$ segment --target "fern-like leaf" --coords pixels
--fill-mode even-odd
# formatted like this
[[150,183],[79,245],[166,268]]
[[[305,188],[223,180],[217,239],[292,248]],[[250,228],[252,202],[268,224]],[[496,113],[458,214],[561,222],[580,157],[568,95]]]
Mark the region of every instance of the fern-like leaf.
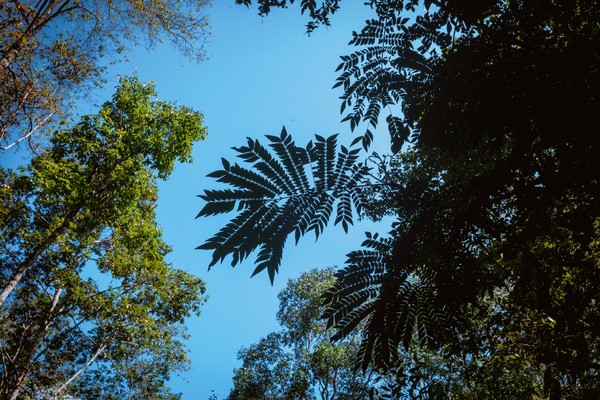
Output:
[[348,256],[346,267],[336,274],[336,284],[323,296],[327,307],[323,316],[335,331],[333,339],[338,340],[347,336],[360,325],[363,326],[363,341],[360,348],[357,366],[364,369],[370,365],[380,368],[387,368],[396,356],[399,346],[408,347],[415,337],[429,343],[435,335],[440,312],[435,309],[435,290],[414,271],[410,265],[398,265],[393,256],[392,240],[367,233],[367,238],[363,243],[363,249],[351,252]]
[[394,154],[398,153],[401,149],[403,145],[408,139],[410,131],[405,125],[400,118],[389,115],[386,120],[387,122],[390,135],[391,143],[391,149]]
[[[342,61],[336,70],[340,73],[333,87],[343,87],[342,101],[340,112],[345,115],[342,121],[348,121],[353,132],[361,123],[367,124],[367,131],[356,139],[355,143],[361,143],[367,151],[372,141],[372,134],[369,128],[376,128],[383,108],[388,109],[399,116],[404,103],[413,95],[415,90],[426,84],[438,59],[435,55],[435,48],[444,48],[450,43],[447,14],[433,13],[429,19],[418,18],[409,24],[409,19],[400,17],[397,10],[378,5],[377,9],[379,18],[366,21],[364,28],[359,32],[354,32],[350,45],[360,47],[355,52],[341,57]],[[396,117],[388,125],[394,154],[407,139],[407,121]]]
[[346,232],[352,224],[357,213],[362,212],[364,205],[359,186],[367,178],[369,169],[358,161],[358,149],[337,148],[337,135],[326,137],[316,136],[314,143],[310,142],[304,147],[297,146],[284,127],[279,136],[266,136],[270,143],[266,148],[256,140],[248,139],[245,146],[234,148],[238,157],[249,166],[245,167],[223,160],[223,168],[208,175],[229,187],[219,190],[207,190],[200,196],[206,203],[197,217],[238,211],[240,213],[198,248],[213,251],[213,256],[210,266],[222,261],[231,255],[233,267],[254,252],[258,251],[254,275],[266,269],[272,283],[278,271],[287,237],[293,233],[297,240],[312,230],[318,238],[335,214],[335,224],[341,223]]

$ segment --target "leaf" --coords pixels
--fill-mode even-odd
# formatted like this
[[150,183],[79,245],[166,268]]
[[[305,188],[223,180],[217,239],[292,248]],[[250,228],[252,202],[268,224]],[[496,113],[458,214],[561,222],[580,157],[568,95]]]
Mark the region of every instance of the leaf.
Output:
[[236,205],[242,206],[239,209],[248,207],[250,202],[260,202],[264,199],[261,197],[256,197],[256,193],[246,190],[225,190],[217,191],[207,190],[204,195],[198,196],[207,202],[203,208],[196,217],[220,214],[232,211]]
[[408,139],[410,131],[404,124],[400,118],[389,115],[386,119],[388,125],[388,129],[390,134],[391,144],[391,149],[393,154],[397,154],[401,149],[403,145]]
[[386,368],[396,355],[397,347],[400,343],[406,347],[411,343],[415,331],[424,340],[430,340],[434,335],[438,312],[434,309],[433,288],[411,273],[409,266],[395,265],[392,261],[393,244],[391,238],[383,238],[368,232],[362,249],[349,253],[345,267],[336,274],[336,284],[322,297],[327,308],[322,317],[327,320],[327,325],[335,330],[333,340],[340,340],[351,334],[361,323],[365,323],[363,340],[357,366],[365,369],[371,362],[376,367]]
[[280,138],[272,137],[270,147],[274,149],[284,167],[286,174],[286,176],[292,184],[294,191],[302,190],[306,190],[310,187],[305,173],[304,164],[308,162],[308,158],[304,149],[300,147],[296,146],[292,138],[283,126]]
[[337,214],[335,222],[336,225],[342,222],[342,226],[345,232],[348,233],[348,227],[353,224],[352,213],[352,208],[350,199],[348,196],[344,196],[339,200],[337,207]]
[[[247,145],[235,149],[238,158],[247,164],[248,168],[223,160],[223,168],[208,175],[229,187],[224,189],[208,190],[200,196],[206,203],[197,216],[206,216],[237,211],[237,215],[219,231],[198,248],[213,251],[211,266],[222,261],[228,256],[232,256],[232,266],[242,261],[253,252],[258,251],[254,275],[267,269],[271,283],[280,265],[286,238],[293,233],[296,240],[313,230],[317,239],[327,226],[335,211],[335,224],[341,223],[346,232],[352,224],[357,212],[361,212],[363,199],[357,193],[357,187],[367,176],[369,169],[358,161],[358,149],[338,148],[337,135],[326,137],[315,135],[315,140],[304,147],[297,146],[284,127],[279,136],[268,136],[270,151],[255,140],[247,139]],[[309,180],[308,172],[313,175]]]

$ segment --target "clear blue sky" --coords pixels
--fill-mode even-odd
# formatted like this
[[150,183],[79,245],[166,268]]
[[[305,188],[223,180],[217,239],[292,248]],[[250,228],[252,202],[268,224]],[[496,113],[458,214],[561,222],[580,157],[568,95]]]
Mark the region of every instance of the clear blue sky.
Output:
[[193,365],[189,372],[173,379],[173,388],[183,393],[183,399],[207,399],[213,389],[220,399],[227,394],[232,384],[233,369],[240,365],[235,356],[241,346],[247,346],[279,327],[275,319],[278,304],[277,295],[287,281],[312,268],[343,264],[346,254],[361,244],[365,227],[357,226],[346,236],[340,227],[330,227],[316,244],[313,235],[301,239],[299,246],[288,242],[280,271],[272,287],[265,272],[251,279],[253,257],[232,269],[228,263],[218,264],[207,272],[212,253],[194,249],[218,230],[232,216],[193,219],[203,205],[198,196],[204,189],[220,187],[207,174],[221,167],[221,156],[232,160],[234,153],[230,147],[244,145],[246,137],[259,138],[267,134],[278,134],[284,125],[299,143],[306,143],[316,133],[324,135],[341,133],[341,142],[349,144],[352,138],[348,124],[340,122],[340,91],[331,89],[337,76],[335,71],[341,56],[351,50],[347,45],[353,31],[361,28],[365,20],[371,16],[362,1],[347,2],[333,20],[332,27],[319,29],[309,37],[305,33],[306,20],[295,6],[288,10],[277,10],[266,18],[258,17],[256,10],[234,5],[234,0],[215,0],[209,11],[212,33],[207,46],[208,60],[198,65],[191,64],[166,46],[150,52],[141,49],[130,53],[129,64],[118,66],[112,73],[130,74],[135,68],[140,79],[155,81],[160,98],[192,107],[202,112],[209,132],[208,139],[194,146],[194,164],[179,166],[169,180],[160,185],[158,216],[167,243],[173,246],[171,262],[205,279],[209,299],[200,317],[187,321],[191,338],[188,345]]
[[[347,46],[352,30],[359,30],[366,19],[371,17],[370,10],[357,0],[342,2],[342,8],[330,28],[320,28],[309,37],[305,33],[306,20],[295,5],[288,10],[276,10],[267,18],[258,17],[255,9],[235,5],[233,0],[213,0],[213,6],[207,10],[213,30],[207,46],[209,59],[200,64],[192,64],[165,45],[152,50],[134,49],[129,55],[129,62],[109,68],[109,84],[97,94],[98,103],[107,100],[113,91],[117,74],[128,75],[135,71],[142,81],[154,80],[161,99],[192,107],[204,114],[209,133],[207,140],[195,144],[193,164],[179,165],[169,180],[161,183],[157,214],[165,239],[174,248],[169,260],[176,266],[185,269],[205,279],[209,299],[200,317],[187,320],[191,338],[187,344],[193,364],[191,371],[173,379],[171,386],[187,400],[209,398],[212,389],[221,399],[228,394],[234,369],[240,365],[235,356],[240,347],[250,345],[278,327],[275,317],[278,305],[277,294],[289,280],[312,268],[343,264],[347,252],[358,248],[364,237],[364,230],[388,231],[388,226],[357,225],[346,236],[341,228],[330,226],[316,244],[313,235],[303,238],[298,246],[288,242],[280,272],[272,287],[265,272],[251,279],[254,257],[232,269],[228,263],[218,264],[208,271],[211,253],[195,249],[220,228],[232,216],[193,219],[203,205],[198,196],[204,189],[220,187],[207,174],[221,167],[221,156],[233,160],[232,146],[244,145],[246,137],[260,138],[267,134],[278,134],[284,125],[300,145],[306,143],[315,133],[325,135],[340,133],[340,141],[348,146],[354,136],[346,123],[340,123],[340,91],[331,89],[337,75],[335,71],[341,56],[353,50]],[[379,133],[379,147],[387,145],[387,134]]]

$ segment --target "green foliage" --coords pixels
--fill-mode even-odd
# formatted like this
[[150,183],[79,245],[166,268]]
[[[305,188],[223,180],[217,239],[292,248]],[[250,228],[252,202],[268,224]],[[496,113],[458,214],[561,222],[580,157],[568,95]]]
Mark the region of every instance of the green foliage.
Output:
[[283,327],[282,331],[271,333],[257,343],[240,350],[238,357],[243,363],[241,368],[234,370],[234,386],[228,398],[232,399],[348,399],[366,399],[375,375],[355,373],[353,369],[354,359],[358,350],[358,339],[348,338],[336,344],[330,343],[330,335],[320,317],[324,310],[322,296],[334,283],[333,269],[311,270],[303,274],[297,279],[289,281],[287,286],[279,295],[280,304],[277,319]]
[[70,130],[55,132],[48,149],[33,159],[28,167],[19,172],[1,170],[0,254],[2,291],[0,310],[0,349],[1,355],[0,396],[7,399],[67,396],[108,399],[129,397],[140,399],[176,398],[167,386],[170,374],[187,368],[188,362],[181,340],[187,336],[182,325],[186,317],[198,314],[204,300],[204,283],[199,279],[168,264],[165,259],[171,248],[163,242],[154,211],[158,195],[156,179],[169,177],[176,161],[190,161],[192,142],[206,137],[200,113],[154,99],[154,86],[124,78],[111,101],[104,104],[96,115],[87,116]]
[[207,190],[200,197],[207,202],[197,217],[230,212],[236,208],[240,213],[214,236],[206,241],[199,249],[214,250],[211,266],[232,254],[234,266],[259,248],[254,275],[266,269],[272,282],[278,270],[287,237],[293,233],[297,243],[301,236],[313,231],[317,238],[327,225],[335,209],[335,225],[341,223],[345,231],[353,222],[353,209],[360,213],[362,206],[359,184],[368,172],[368,168],[357,162],[359,149],[349,150],[342,145],[338,153],[336,135],[326,138],[316,135],[315,143],[311,142],[305,147],[298,147],[284,128],[279,136],[267,136],[275,156],[256,140],[248,139],[247,146],[236,148],[239,158],[252,165],[250,170],[222,159],[224,169],[208,174],[218,181],[229,185],[233,189]]

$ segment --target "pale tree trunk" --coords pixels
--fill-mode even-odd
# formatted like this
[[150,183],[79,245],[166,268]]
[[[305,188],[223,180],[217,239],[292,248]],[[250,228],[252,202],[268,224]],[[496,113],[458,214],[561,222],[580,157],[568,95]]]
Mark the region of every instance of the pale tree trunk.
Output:
[[62,223],[55,229],[52,232],[48,237],[35,247],[31,253],[19,266],[0,294],[0,307],[2,307],[8,297],[16,287],[27,271],[34,263],[37,259],[50,245],[54,243],[57,238],[66,231],[69,225],[74,219],[82,208],[78,206],[67,215]]
[[0,67],[2,70],[6,70],[15,60],[19,52],[21,45],[18,43],[16,43],[11,46],[10,50],[3,55],[0,59]]
[[[0,150],[8,150],[13,147],[17,145],[21,142],[29,138],[49,120],[55,113],[55,111],[51,111],[41,122],[39,122],[36,126],[32,128],[25,134],[21,137],[13,142],[5,146],[0,146]],[[0,139],[4,139],[6,135],[8,128],[4,129],[0,128]]]
[[99,346],[90,359],[74,374],[64,383],[60,386],[58,390],[53,395],[57,396],[71,383],[82,373],[97,359],[107,346],[105,344],[100,346]]
[[30,352],[28,364],[20,374],[14,387],[13,388],[11,393],[8,398],[10,400],[16,400],[24,384],[31,369],[33,360],[34,360],[36,352],[42,342],[47,331],[53,321],[52,314],[56,308],[62,292],[62,289],[57,289],[53,297],[52,305],[44,322],[44,326],[38,334],[33,347]]
[[[16,287],[27,271],[41,255],[45,251],[55,242],[58,237],[64,233],[80,212],[85,204],[85,199],[75,204],[73,208],[64,218],[63,222],[50,233],[42,242],[38,244],[22,263],[21,262],[13,275],[0,294],[0,307],[2,307],[8,297]],[[111,182],[110,180],[102,181],[100,186],[90,190],[89,194],[97,197],[102,195],[105,189],[110,186]],[[88,179],[91,180],[97,173],[99,166],[95,165],[89,175]],[[118,162],[110,168],[106,175],[109,176],[120,163]],[[97,207],[103,208],[104,198]]]

